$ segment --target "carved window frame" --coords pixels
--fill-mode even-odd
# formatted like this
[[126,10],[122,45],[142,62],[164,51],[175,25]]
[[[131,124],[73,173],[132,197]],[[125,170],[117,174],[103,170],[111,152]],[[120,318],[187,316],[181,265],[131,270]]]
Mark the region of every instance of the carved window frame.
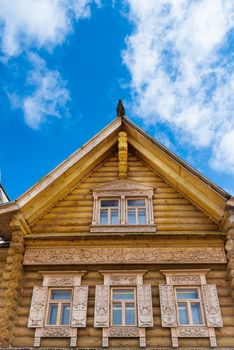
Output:
[[[171,328],[172,347],[179,347],[178,338],[207,337],[210,339],[210,347],[217,347],[217,344],[215,331],[215,327],[223,327],[222,321],[216,288],[216,286],[214,285],[207,284],[206,279],[206,274],[211,270],[205,269],[200,270],[196,269],[197,270],[160,270],[161,273],[166,276],[166,285],[159,285],[162,326]],[[201,301],[201,309],[203,321],[203,325],[180,325],[179,320],[176,294],[176,290],[179,288],[189,289],[196,288],[199,290]],[[215,304],[216,311],[210,313],[210,307],[208,306]],[[214,304],[212,299],[212,297],[214,300]]]
[[[72,271],[60,272],[52,272],[39,272],[43,277],[43,281],[42,286],[34,286],[29,317],[28,323],[28,327],[35,328],[34,347],[40,347],[41,337],[66,337],[70,338],[70,347],[76,347],[77,343],[77,328],[82,327],[86,327],[88,292],[88,286],[81,286],[81,278],[87,271],[76,272]],[[69,325],[52,325],[48,324],[48,309],[50,302],[50,294],[52,290],[68,290],[68,289],[72,291],[72,295],[70,317],[70,321]]]
[[[139,338],[140,347],[146,347],[146,327],[153,327],[153,312],[152,301],[151,286],[149,285],[143,284],[143,276],[146,272],[146,270],[127,271],[102,271],[98,271],[104,276],[104,285],[96,286],[95,301],[95,310],[94,327],[102,328],[102,347],[109,347],[109,338]],[[135,288],[136,292],[136,315],[137,321],[136,326],[121,325],[111,326],[111,313],[112,309],[111,302],[111,292],[112,288]]]
[[[153,198],[154,188],[149,186],[144,185],[135,181],[125,180],[117,180],[109,183],[104,184],[100,186],[93,188],[93,196],[94,200],[93,209],[93,216],[92,223],[90,227],[90,232],[132,232],[156,232],[156,226],[154,223]],[[120,223],[116,225],[109,224],[105,225],[100,224],[100,202],[104,199],[118,199],[120,207],[119,214],[120,216],[119,221]],[[127,199],[145,199],[146,203],[146,214],[147,224],[128,224],[127,213]]]

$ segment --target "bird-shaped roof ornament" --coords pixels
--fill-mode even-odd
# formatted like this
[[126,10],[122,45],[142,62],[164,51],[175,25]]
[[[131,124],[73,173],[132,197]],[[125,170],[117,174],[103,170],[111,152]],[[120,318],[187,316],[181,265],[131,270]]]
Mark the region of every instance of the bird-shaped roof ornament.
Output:
[[118,100],[118,103],[116,111],[117,111],[117,116],[119,117],[121,117],[125,116],[125,109],[122,103],[122,100]]

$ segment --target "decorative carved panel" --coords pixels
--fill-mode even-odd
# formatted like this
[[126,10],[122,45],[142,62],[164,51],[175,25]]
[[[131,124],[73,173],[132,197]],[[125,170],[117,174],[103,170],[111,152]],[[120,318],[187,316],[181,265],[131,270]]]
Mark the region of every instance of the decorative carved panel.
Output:
[[73,296],[72,310],[71,321],[71,327],[86,327],[87,304],[88,298],[88,286],[81,286],[77,287],[74,287]]
[[161,314],[162,326],[165,327],[177,327],[176,309],[173,286],[169,285],[159,285],[160,299]]
[[71,332],[70,328],[64,327],[47,327],[49,328],[44,328],[42,334],[43,337],[69,337],[71,336]]
[[90,226],[90,232],[109,233],[117,233],[121,232],[122,233],[126,233],[130,232],[135,233],[141,232],[143,233],[152,232],[156,232],[156,225],[150,225],[152,224],[146,225],[129,225],[125,224],[127,225],[96,225]]
[[110,275],[109,278],[109,284],[112,285],[121,285],[125,286],[132,285],[136,285],[137,283],[137,276],[124,276],[124,274],[120,275]]
[[177,333],[178,337],[209,337],[209,333],[207,327],[178,327],[177,329]]
[[224,249],[215,247],[213,248],[161,248],[157,247],[151,248],[104,248],[68,247],[64,248],[58,247],[60,248],[27,248],[25,253],[24,262],[25,265],[48,265],[87,264],[144,264],[163,264],[176,263],[178,264],[225,263],[226,261]]
[[200,285],[201,283],[201,279],[199,275],[173,275],[171,276],[170,277],[171,283],[174,285],[183,285],[187,286],[192,285]]
[[139,335],[139,331],[137,327],[110,327],[109,332],[109,337],[138,337]]
[[94,323],[94,327],[108,327],[109,325],[109,286],[103,285],[98,285],[96,286],[95,297],[95,312]]
[[202,286],[202,290],[204,306],[206,316],[207,326],[212,327],[221,327],[223,326],[221,314],[218,297],[216,286],[211,284],[205,284],[203,285]]
[[33,294],[31,304],[29,319],[28,323],[28,327],[32,327],[35,328],[39,327],[43,327],[44,318],[45,310],[47,299],[47,287],[43,287],[35,286],[33,290]]
[[120,193],[118,193],[119,190],[121,195],[123,191],[125,193],[129,190],[132,195],[132,191],[151,191],[149,192],[153,194],[153,192],[154,188],[140,183],[135,181],[120,179],[122,180],[117,180],[107,183],[97,186],[93,188],[93,192],[99,194],[103,192],[109,192],[114,191],[115,195]]
[[57,286],[61,287],[66,286],[73,286],[74,282],[74,281],[73,277],[69,277],[63,276],[60,277],[56,276],[52,276],[54,277],[50,277],[48,282],[48,286]]
[[138,326],[141,327],[153,327],[153,316],[152,299],[151,286],[149,285],[138,285],[137,288],[137,295],[138,315]]

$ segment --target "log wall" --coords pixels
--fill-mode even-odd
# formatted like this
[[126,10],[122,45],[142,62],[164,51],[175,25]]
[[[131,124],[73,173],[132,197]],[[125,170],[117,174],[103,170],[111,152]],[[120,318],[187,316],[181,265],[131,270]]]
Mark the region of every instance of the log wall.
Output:
[[[224,266],[220,267],[216,266],[209,266],[212,270],[208,273],[207,280],[208,283],[215,283],[217,287],[223,320],[224,327],[216,330],[218,347],[231,347],[234,343],[234,307],[231,295],[230,285],[228,280],[228,276]],[[32,347],[34,338],[34,329],[27,328],[27,326],[33,286],[42,284],[42,277],[38,272],[31,269],[24,272],[24,286],[21,299],[19,304],[14,332],[14,338],[12,344],[13,347]],[[154,327],[146,330],[147,336],[147,347],[171,347],[171,342],[170,329],[161,327],[159,296],[159,290],[158,285],[165,282],[165,278],[159,271],[159,266],[141,266],[142,269],[149,269],[144,278],[144,283],[152,285],[154,323]],[[87,274],[82,278],[82,285],[89,285],[88,312],[87,327],[83,329],[78,329],[78,339],[77,346],[83,348],[92,348],[101,347],[101,330],[93,328],[94,312],[94,302],[95,284],[103,284],[103,277],[98,273],[98,269],[107,269],[111,267],[103,266],[89,266]],[[110,339],[110,347],[118,348],[122,347],[127,348],[139,348],[138,339],[125,338],[119,339]],[[179,339],[180,346],[185,348],[190,347],[209,347],[209,340],[205,338]],[[69,339],[49,338],[42,338],[41,343],[41,347],[69,347]],[[131,269],[139,269],[139,266],[131,266]],[[123,269],[123,266],[116,266],[117,269]],[[46,267],[40,267],[41,272]],[[77,267],[73,269],[78,271]]]
[[[155,192],[153,201],[155,222],[157,225],[157,231],[215,231],[218,229],[216,224],[200,210],[193,205],[189,200],[185,198],[171,186],[164,181],[144,163],[134,155],[130,154],[128,158],[128,179],[137,181],[143,184],[155,187]],[[44,215],[33,225],[32,232],[37,234],[44,233],[66,233],[89,232],[92,219],[93,209],[93,203],[92,188],[100,184],[107,183],[118,179],[118,158],[116,153],[107,160],[80,183],[75,189]]]

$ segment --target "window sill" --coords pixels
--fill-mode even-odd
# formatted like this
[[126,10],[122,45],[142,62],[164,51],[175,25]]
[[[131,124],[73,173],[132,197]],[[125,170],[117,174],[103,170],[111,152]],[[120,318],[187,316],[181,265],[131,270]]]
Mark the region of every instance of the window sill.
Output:
[[156,225],[154,224],[149,224],[147,225],[91,225],[90,228],[90,232],[95,232],[106,233],[111,232],[109,233],[121,232],[125,233],[132,232],[144,232],[142,233],[149,232],[156,232]]

